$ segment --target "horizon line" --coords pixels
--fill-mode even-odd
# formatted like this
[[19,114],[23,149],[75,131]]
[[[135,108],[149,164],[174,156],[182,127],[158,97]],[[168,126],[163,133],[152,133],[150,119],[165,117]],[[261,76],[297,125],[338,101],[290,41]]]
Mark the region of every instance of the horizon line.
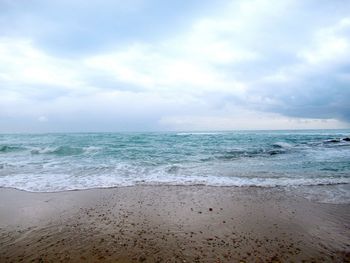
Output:
[[149,131],[132,131],[134,130],[126,131],[47,131],[35,132],[25,131],[3,132],[0,131],[0,135],[19,134],[79,134],[102,133],[214,133],[245,132],[266,132],[289,131],[335,131],[350,130],[350,126],[349,128],[332,128],[320,129],[322,128],[308,129],[299,128],[293,129],[248,129],[226,130],[173,130],[163,131],[159,130]]

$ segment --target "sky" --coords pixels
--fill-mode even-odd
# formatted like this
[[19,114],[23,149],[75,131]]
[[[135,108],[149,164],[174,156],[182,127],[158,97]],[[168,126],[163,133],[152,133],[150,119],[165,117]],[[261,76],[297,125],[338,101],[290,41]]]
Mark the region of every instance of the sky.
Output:
[[152,0],[49,0],[0,0],[0,132],[78,132],[101,131],[154,131],[284,129],[315,129],[350,128],[350,0],[215,0],[180,0],[174,1]]

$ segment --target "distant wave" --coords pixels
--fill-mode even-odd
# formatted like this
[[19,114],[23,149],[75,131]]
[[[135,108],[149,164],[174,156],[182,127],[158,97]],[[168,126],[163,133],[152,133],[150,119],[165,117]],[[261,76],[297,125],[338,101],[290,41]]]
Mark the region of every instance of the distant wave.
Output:
[[263,154],[266,154],[266,150],[261,148],[260,149],[256,149],[244,150],[236,149],[228,150],[222,153],[223,154],[218,154],[214,155],[212,159],[225,160],[232,160],[243,157],[254,157],[259,156]]
[[345,137],[343,138],[335,138],[324,140],[323,143],[328,144],[335,144],[339,143],[350,142],[350,137]]
[[103,148],[95,146],[81,147],[62,146],[58,146],[56,147],[51,147],[35,148],[30,150],[30,153],[35,155],[38,154],[48,154],[62,156],[67,156],[85,154],[89,154],[97,152],[101,150]]
[[280,154],[284,154],[293,147],[291,145],[286,143],[284,144],[280,144],[273,144],[272,147],[266,148],[259,148],[243,150],[244,149],[234,149],[226,151],[224,153],[215,155],[212,159],[227,160],[233,160],[239,158],[246,157],[250,158],[262,156],[271,156]]
[[84,148],[65,146],[58,146],[56,147],[48,147],[36,149],[32,149],[31,152],[31,154],[52,154],[65,156],[74,155],[78,155],[83,153],[84,152]]
[[223,134],[223,132],[182,132],[175,134],[179,136],[194,135],[214,135]]
[[272,146],[276,148],[281,148],[288,149],[292,147],[292,145],[288,143],[284,142],[277,142],[272,145]]
[[16,151],[23,150],[24,148],[16,146],[2,145],[0,145],[0,153],[3,153]]

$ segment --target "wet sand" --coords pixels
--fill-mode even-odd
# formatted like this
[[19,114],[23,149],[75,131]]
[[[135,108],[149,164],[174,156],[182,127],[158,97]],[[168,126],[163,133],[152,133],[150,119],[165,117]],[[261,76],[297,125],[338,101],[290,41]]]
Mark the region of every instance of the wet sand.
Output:
[[321,204],[288,194],[281,188],[254,188],[187,186],[136,186],[108,189],[100,189],[54,193],[31,193],[10,189],[0,189],[0,262],[304,262],[350,262],[350,205]]

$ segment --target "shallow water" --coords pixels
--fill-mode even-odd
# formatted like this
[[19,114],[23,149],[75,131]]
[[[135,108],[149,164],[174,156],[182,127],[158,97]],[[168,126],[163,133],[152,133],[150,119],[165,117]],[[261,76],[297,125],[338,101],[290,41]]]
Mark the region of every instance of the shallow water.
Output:
[[44,134],[0,134],[0,186],[40,192],[95,188],[100,187],[128,186],[138,184],[167,184],[186,185],[201,184],[219,186],[249,186],[272,187],[288,187],[294,191],[303,190],[311,199],[339,203],[350,202],[349,188],[350,180],[350,142],[343,139],[350,137],[350,130],[311,130],[307,131],[263,131],[196,133],[90,133]]

